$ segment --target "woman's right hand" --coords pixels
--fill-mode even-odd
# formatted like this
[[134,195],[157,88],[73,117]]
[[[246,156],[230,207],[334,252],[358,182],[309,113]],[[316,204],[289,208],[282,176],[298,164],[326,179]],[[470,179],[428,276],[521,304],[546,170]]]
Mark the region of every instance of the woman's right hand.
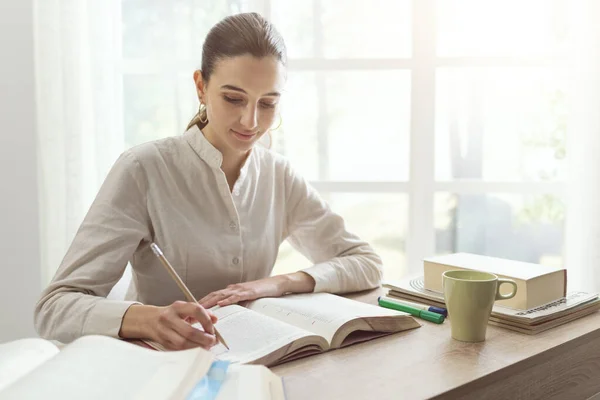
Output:
[[[181,301],[177,301],[167,307],[159,307],[136,304],[130,306],[123,318],[119,335],[124,338],[137,339],[149,339],[159,343],[169,350],[180,350],[198,347],[208,349],[217,343],[213,324],[218,320],[215,315],[198,304]],[[202,326],[203,330],[191,326],[197,322]]]

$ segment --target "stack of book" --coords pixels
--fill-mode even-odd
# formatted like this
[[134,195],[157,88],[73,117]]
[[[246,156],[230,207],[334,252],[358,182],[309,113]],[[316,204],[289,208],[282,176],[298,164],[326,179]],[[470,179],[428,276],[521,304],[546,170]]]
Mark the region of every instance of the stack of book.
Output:
[[[490,324],[527,334],[533,335],[593,313],[600,309],[600,299],[597,293],[589,293],[578,291],[566,292],[566,271],[548,269],[547,274],[531,274],[525,279],[519,279],[514,276],[508,276],[488,270],[502,277],[507,277],[516,281],[521,293],[520,298],[508,303],[504,301],[497,301],[494,306],[489,320]],[[522,263],[506,260],[492,259],[487,257],[459,254],[426,260],[424,266],[424,275],[429,276],[429,280],[434,282],[428,285],[424,276],[418,276],[398,281],[383,283],[388,290],[387,296],[436,307],[446,307],[442,290],[432,290],[432,286],[438,288],[437,274],[441,283],[441,273],[440,264],[447,267],[442,270],[457,269],[470,269],[470,262],[478,260],[479,270],[486,270],[486,266],[497,262],[496,269],[501,263],[505,272],[510,270],[511,266],[522,267],[527,266]],[[554,296],[540,304],[541,294],[546,295],[554,290]]]

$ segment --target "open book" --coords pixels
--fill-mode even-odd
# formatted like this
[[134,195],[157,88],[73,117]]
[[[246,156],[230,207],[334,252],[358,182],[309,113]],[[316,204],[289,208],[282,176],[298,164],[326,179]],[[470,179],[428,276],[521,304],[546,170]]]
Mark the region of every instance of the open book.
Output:
[[[234,363],[272,365],[346,346],[392,333],[420,327],[419,323],[408,314],[368,304],[325,293],[290,295],[277,298],[265,298],[252,301],[244,307],[235,305],[212,309],[219,319],[216,326],[230,347],[229,351],[220,343],[210,351],[220,359],[228,360]],[[164,350],[161,345],[151,342],[145,342],[159,350]]]
[[[56,400],[83,399],[188,399],[208,372],[215,358],[213,354],[200,348],[175,352],[156,352],[116,339],[100,336],[84,336],[60,349],[50,341],[36,338],[18,340],[0,345],[0,399],[41,399]],[[231,366],[218,392],[217,400],[241,399],[282,400],[284,396],[281,379],[262,366],[243,366]]]

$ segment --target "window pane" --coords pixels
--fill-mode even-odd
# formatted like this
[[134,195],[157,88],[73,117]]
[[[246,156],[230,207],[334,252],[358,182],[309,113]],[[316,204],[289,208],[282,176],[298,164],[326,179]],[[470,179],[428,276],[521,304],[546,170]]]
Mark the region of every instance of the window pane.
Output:
[[314,53],[314,31],[313,24],[314,19],[313,0],[271,0],[271,19],[274,24],[283,37],[286,45],[289,58],[313,57]]
[[[282,123],[280,128],[271,132],[273,143],[272,148],[290,158],[295,168],[299,170],[308,179],[314,180],[319,178],[319,170],[326,166],[319,166],[319,133],[317,128],[319,108],[316,81],[316,74],[311,72],[289,72],[281,103],[281,113]],[[326,135],[322,135],[321,140],[326,139]]]
[[568,19],[567,0],[500,0],[492,1],[470,0],[438,0],[436,13],[437,23],[437,55],[442,56],[535,56],[564,55],[567,50]]
[[560,181],[565,179],[565,147],[567,123],[567,112],[566,81],[561,72],[547,68],[512,68],[440,68],[437,74],[436,113],[436,176],[437,180],[472,179],[510,181]]
[[274,148],[289,157],[300,171],[310,180],[371,181],[384,181],[388,180],[403,181],[408,179],[408,141],[409,133],[410,73],[406,71],[337,71],[333,72],[291,72],[282,108],[283,127],[274,132]]
[[[351,193],[335,193],[324,196],[333,210],[342,216],[346,223],[347,229],[369,243],[382,258],[384,265],[384,276],[388,279],[396,279],[401,277],[405,268],[405,246],[407,231],[408,205],[408,196],[404,194],[373,194]],[[286,241],[281,246],[278,259],[273,274],[292,272],[311,265],[309,261],[293,249]]]
[[305,0],[272,0],[272,19],[282,34],[287,44],[290,58],[313,57],[338,58],[380,58],[411,57],[411,0],[375,0],[368,2],[353,0],[323,0],[319,1]]
[[167,57],[176,57],[180,59],[196,59],[200,64],[202,44],[207,33],[212,26],[227,15],[240,12],[247,1],[214,1],[210,2],[203,0],[122,0],[123,54],[125,58],[147,58],[170,59]]
[[177,122],[178,130],[175,134],[184,132],[188,124],[198,111],[199,103],[192,72],[185,74],[179,74],[178,76],[177,101],[175,105],[177,110]]
[[530,196],[515,194],[474,194],[462,195],[440,192],[435,195],[435,214],[436,248],[437,255],[455,252],[466,252],[554,266],[562,266],[565,212],[566,207],[562,199],[552,195]]
[[178,128],[181,124],[177,120],[174,107],[176,92],[176,82],[159,75],[125,75],[123,82],[124,120],[125,132],[125,149],[138,144],[179,133]]

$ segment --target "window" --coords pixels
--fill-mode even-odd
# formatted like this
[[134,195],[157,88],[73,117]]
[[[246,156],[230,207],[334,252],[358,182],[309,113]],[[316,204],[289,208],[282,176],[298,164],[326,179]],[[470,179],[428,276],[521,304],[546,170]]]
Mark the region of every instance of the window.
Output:
[[[258,11],[277,25],[289,48],[289,79],[282,108],[283,126],[273,134],[273,149],[286,155],[346,220],[349,229],[371,243],[384,260],[386,279],[418,271],[423,257],[459,250],[550,264],[561,263],[563,251],[565,148],[568,103],[562,69],[569,37],[565,0],[510,0],[481,2],[476,0],[374,0],[368,3],[351,0],[226,0],[209,2],[196,0],[122,0],[122,62],[125,146],[182,132],[196,110],[197,102],[191,75],[200,62],[202,40],[210,27],[226,15],[242,11]],[[310,264],[284,243],[275,272],[294,270]]]

